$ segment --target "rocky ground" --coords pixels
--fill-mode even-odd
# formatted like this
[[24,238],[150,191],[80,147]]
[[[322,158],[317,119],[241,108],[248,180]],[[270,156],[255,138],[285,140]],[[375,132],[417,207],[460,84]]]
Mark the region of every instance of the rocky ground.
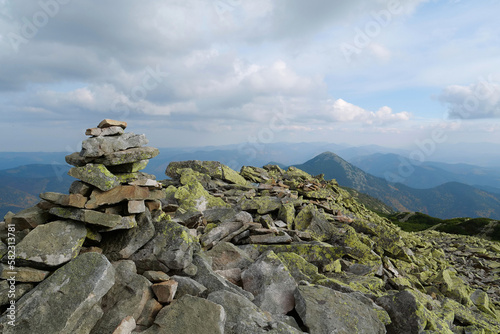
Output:
[[125,133],[126,123],[107,120],[85,132],[91,137],[83,142],[81,152],[67,156],[67,162],[74,166],[69,173],[77,179],[66,194],[43,193],[39,204],[16,215],[8,214],[0,225],[0,253],[2,257],[0,291],[1,333],[190,333],[426,333],[500,333],[500,244],[476,238],[435,232],[407,233],[360,205],[333,181],[327,181],[292,167],[285,171],[276,166],[243,167],[240,173],[214,161],[188,161],[171,163],[166,170],[167,180],[157,181],[153,176],[140,172],[159,151],[147,146],[146,136]]

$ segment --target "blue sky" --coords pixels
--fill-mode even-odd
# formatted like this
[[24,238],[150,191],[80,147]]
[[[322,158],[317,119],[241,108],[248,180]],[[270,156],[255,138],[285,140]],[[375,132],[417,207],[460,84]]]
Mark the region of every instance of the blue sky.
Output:
[[314,0],[192,0],[142,1],[52,0],[30,1],[0,0],[0,151],[78,151],[85,128],[96,126],[104,117],[128,121],[133,132],[146,134],[155,147],[221,145],[256,141],[261,143],[322,141],[358,145],[371,144],[412,147],[416,142],[430,138],[436,129],[444,130],[448,143],[473,142],[500,143],[500,27],[497,22],[500,5],[498,0],[405,0],[350,1]]

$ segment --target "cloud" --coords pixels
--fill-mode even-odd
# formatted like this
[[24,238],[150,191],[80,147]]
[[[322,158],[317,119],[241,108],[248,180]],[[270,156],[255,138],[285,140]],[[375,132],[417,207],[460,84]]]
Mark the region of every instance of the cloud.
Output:
[[438,100],[446,104],[448,113],[448,118],[453,119],[475,119],[500,118],[500,83],[493,81],[491,77],[489,79],[485,79],[477,83],[472,84],[468,86],[452,85],[445,88],[438,97]]
[[329,108],[329,116],[333,121],[342,122],[356,122],[370,125],[371,124],[384,124],[401,121],[406,121],[411,118],[411,114],[407,112],[394,113],[390,107],[384,106],[375,112],[366,110],[358,106],[352,104],[341,99],[337,99]]

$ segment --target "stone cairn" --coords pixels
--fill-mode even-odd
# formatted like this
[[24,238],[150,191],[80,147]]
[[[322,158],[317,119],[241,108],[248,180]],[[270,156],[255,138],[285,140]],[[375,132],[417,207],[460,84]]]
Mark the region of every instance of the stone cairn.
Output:
[[186,161],[169,163],[166,172],[168,180],[156,181],[154,176],[142,172],[150,159],[158,155],[158,149],[146,146],[146,136],[123,132],[127,123],[104,119],[97,127],[85,131],[91,137],[82,142],[82,150],[65,158],[72,167],[68,174],[78,179],[70,187],[69,194],[43,193],[39,205],[14,214],[8,213],[0,224],[0,313],[0,333],[129,334],[133,333],[162,334],[357,333],[446,333],[500,333],[500,246],[496,243],[476,238],[429,231],[417,234],[406,233],[358,203],[336,183],[291,167],[286,171],[272,164],[261,168],[244,166],[239,173],[216,161]]

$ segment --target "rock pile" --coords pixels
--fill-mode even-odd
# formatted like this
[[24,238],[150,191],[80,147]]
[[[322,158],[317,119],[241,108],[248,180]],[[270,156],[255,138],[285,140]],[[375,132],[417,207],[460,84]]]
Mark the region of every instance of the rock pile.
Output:
[[145,136],[125,133],[126,124],[105,119],[98,127],[85,131],[90,138],[83,142],[81,152],[67,156],[67,162],[74,166],[69,173],[77,179],[67,194],[43,193],[37,206],[15,215],[9,213],[0,226],[2,269],[0,288],[0,304],[4,313],[0,323],[1,333],[239,333],[500,333],[500,269],[500,244],[479,239],[434,232],[415,234],[406,233],[356,202],[334,181],[325,181],[321,175],[314,177],[293,167],[286,170],[270,165],[260,168],[244,166],[239,173],[218,162],[210,161],[172,162],[165,172],[170,179],[157,182],[153,176],[140,172],[159,150],[148,147]]

